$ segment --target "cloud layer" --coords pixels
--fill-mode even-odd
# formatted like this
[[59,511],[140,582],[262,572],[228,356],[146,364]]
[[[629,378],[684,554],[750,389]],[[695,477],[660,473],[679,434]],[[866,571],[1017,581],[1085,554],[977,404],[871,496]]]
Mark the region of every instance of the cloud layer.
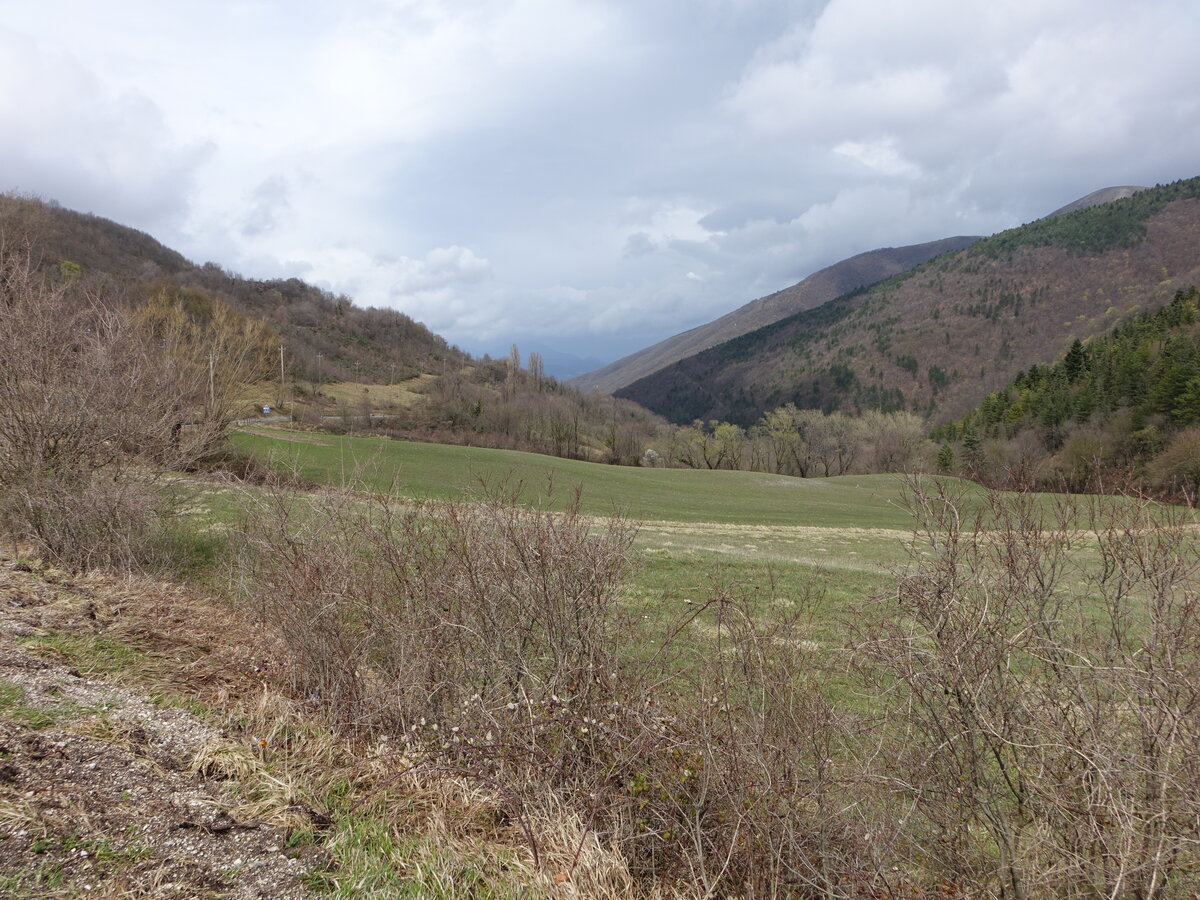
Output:
[[891,5],[870,0],[662,0],[653,4],[592,0],[356,0],[342,4],[133,0],[105,5],[49,0],[9,10],[0,33],[0,188],[33,192],[146,230],[187,255],[253,276],[301,276],[368,304],[399,307],[468,349],[501,351],[514,341],[597,355],[617,356],[698,324],[855,252],[958,234],[992,232],[1039,216],[1099,187],[1151,183],[1197,175],[1194,149],[1199,146],[1200,10],[1191,0],[1120,3],[1103,0],[1002,0],[988,5],[930,0]]

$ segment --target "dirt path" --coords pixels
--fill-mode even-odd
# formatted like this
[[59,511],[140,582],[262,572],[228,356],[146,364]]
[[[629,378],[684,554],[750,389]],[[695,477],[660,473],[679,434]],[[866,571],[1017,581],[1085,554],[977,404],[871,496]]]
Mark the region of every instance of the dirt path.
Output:
[[[36,649],[39,636],[55,633],[46,627],[62,609],[61,589],[21,564],[0,559],[0,897],[27,898],[78,897],[297,898],[309,896],[299,879],[309,863],[289,852],[284,832],[265,823],[236,820],[229,783],[206,777],[196,767],[206,750],[224,739],[221,733],[189,712],[164,706],[141,694],[25,649]],[[96,612],[85,602],[77,608],[85,620]]]

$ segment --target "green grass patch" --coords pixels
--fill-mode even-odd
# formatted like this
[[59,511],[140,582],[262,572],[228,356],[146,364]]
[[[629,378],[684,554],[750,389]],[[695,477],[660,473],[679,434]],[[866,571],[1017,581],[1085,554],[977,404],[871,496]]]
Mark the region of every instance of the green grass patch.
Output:
[[137,650],[99,635],[54,632],[21,640],[23,647],[30,652],[44,656],[53,656],[68,662],[85,675],[108,675],[122,673],[135,668],[142,657]]
[[584,513],[603,516],[618,511],[636,519],[686,522],[843,527],[908,528],[909,515],[896,501],[903,482],[901,476],[879,475],[808,479],[748,472],[620,467],[520,452],[390,440],[373,437],[321,435],[313,440],[291,440],[286,432],[279,437],[244,433],[233,435],[235,445],[316,482],[329,485],[350,484],[415,499],[455,498],[481,491],[483,485],[507,485],[529,504],[561,509],[569,503],[578,487]]
[[[334,813],[335,826],[324,837],[323,845],[338,860],[336,869],[317,869],[302,878],[308,887],[321,895],[339,898],[370,896],[409,898],[413,900],[454,900],[461,897],[472,897],[481,900],[519,900],[545,897],[545,892],[523,883],[503,858],[481,851],[476,856],[462,848],[442,847],[428,840],[400,837],[389,814],[378,812],[374,803],[360,808],[354,806]],[[335,810],[347,803],[334,803]]]
[[51,727],[67,719],[73,718],[92,711],[75,703],[66,702],[54,704],[44,707],[35,707],[25,702],[26,693],[23,687],[4,679],[0,679],[0,715],[30,730],[40,730]]
[[30,729],[39,730],[55,724],[57,718],[48,711],[29,706],[23,702],[26,695],[23,687],[6,680],[0,680],[0,715]]

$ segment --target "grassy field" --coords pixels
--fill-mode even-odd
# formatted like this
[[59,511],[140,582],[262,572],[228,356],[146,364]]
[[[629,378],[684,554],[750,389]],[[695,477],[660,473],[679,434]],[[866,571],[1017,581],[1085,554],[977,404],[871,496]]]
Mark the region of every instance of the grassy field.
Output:
[[361,403],[365,395],[374,411],[381,411],[395,405],[407,407],[416,402],[421,396],[416,390],[431,381],[435,376],[426,374],[392,384],[368,384],[353,382],[332,382],[319,385],[319,395],[336,403],[344,403],[352,408]]
[[[898,623],[895,576],[923,552],[910,542],[914,521],[903,498],[904,479],[897,476],[861,476],[804,480],[742,472],[618,468],[513,452],[306,433],[256,426],[235,436],[236,446],[321,483],[390,491],[397,498],[457,498],[481,492],[483,483],[505,483],[528,503],[551,509],[563,509],[578,488],[584,512],[601,518],[617,509],[640,522],[634,569],[619,589],[612,649],[632,671],[648,671],[666,696],[690,697],[716,668],[713,661],[735,659],[728,637],[745,609],[768,636],[758,647],[798,649],[803,655],[798,669],[838,714],[854,718],[882,713],[893,693],[878,690],[879,659],[869,650]],[[1056,594],[1090,599],[1088,576],[1099,560],[1095,536],[1087,533],[1085,515],[1079,514],[1063,534],[1070,562],[1056,582]],[[196,511],[224,529],[236,518],[239,505],[253,500],[260,488],[208,483],[197,498]],[[348,836],[340,849],[343,871],[358,873],[354,858],[374,859],[410,849],[393,849],[389,830],[367,831],[383,814]],[[1073,605],[1087,645],[1102,629],[1102,608]],[[973,596],[976,602],[1012,595],[1011,584],[994,572]],[[985,494],[975,486],[950,480],[967,507],[978,507]],[[1008,544],[984,534],[976,546],[998,548],[1002,560]],[[1034,501],[1047,511],[1061,499],[1046,494]],[[705,605],[711,598],[731,596],[739,602]],[[1027,666],[1030,658],[1013,652],[1014,666]],[[1100,506],[1128,502],[1105,497]],[[1025,618],[1017,616],[1020,633],[1026,633]],[[1138,541],[1145,521],[1130,533]],[[363,581],[374,582],[377,571],[372,568]],[[1037,538],[1036,525],[1022,533]]]
[[821,609],[814,639],[834,639],[839,624],[861,601],[890,582],[892,572],[906,560],[904,544],[914,521],[901,500],[903,477],[890,475],[805,479],[746,472],[616,467],[517,452],[255,428],[235,436],[237,446],[322,484],[354,483],[412,498],[454,498],[483,490],[482,484],[505,485],[533,504],[562,509],[579,489],[583,512],[603,517],[618,511],[641,522],[637,545],[640,560],[626,592],[630,612],[660,626],[688,612],[688,607],[721,590],[736,590],[762,598],[764,615],[793,608],[798,598],[814,602]]
[[892,475],[857,476],[828,479],[805,479],[746,472],[616,467],[521,452],[319,434],[310,435],[260,427],[234,436],[237,446],[322,484],[353,483],[411,498],[450,498],[481,490],[482,484],[520,489],[522,500],[552,508],[563,508],[579,487],[583,512],[593,515],[610,515],[615,511],[643,521],[835,528],[908,529],[911,519],[898,500],[903,479]]
[[[864,602],[883,591],[910,559],[908,546],[915,520],[904,502],[905,479],[897,475],[848,476],[825,479],[804,479],[747,472],[615,467],[519,452],[299,432],[259,427],[235,435],[235,444],[283,469],[293,470],[320,484],[352,484],[413,499],[461,498],[501,484],[528,503],[551,509],[563,509],[579,490],[582,512],[600,517],[619,512],[640,522],[637,568],[626,590],[626,608],[655,630],[688,613],[690,607],[721,591],[735,591],[753,598],[765,617],[795,610],[800,603],[813,610],[811,638],[828,646],[841,645],[844,623],[862,614]],[[973,484],[951,480],[968,507],[982,501],[983,491]],[[1039,501],[1047,510],[1060,499],[1046,494]]]

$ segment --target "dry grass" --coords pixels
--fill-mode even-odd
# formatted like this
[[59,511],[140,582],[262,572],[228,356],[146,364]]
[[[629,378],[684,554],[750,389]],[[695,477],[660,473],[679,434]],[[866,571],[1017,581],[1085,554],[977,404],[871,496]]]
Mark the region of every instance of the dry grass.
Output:
[[410,407],[424,400],[421,390],[437,377],[431,374],[423,374],[395,384],[377,384],[353,382],[338,382],[322,384],[319,389],[319,394],[337,404],[347,404],[353,409],[366,398],[373,412],[386,412],[389,407]]
[[[222,734],[197,748],[187,767],[210,782],[220,783],[236,819],[286,828],[298,850],[329,863],[323,880],[336,897],[390,896],[402,888],[415,896],[454,897],[469,882],[486,897],[567,896],[607,898],[626,896],[629,877],[619,854],[602,846],[578,819],[550,801],[544,808],[529,807],[524,814],[536,832],[542,863],[535,867],[523,829],[511,817],[511,800],[475,780],[417,766],[392,742],[336,731],[324,707],[289,697],[281,689],[288,681],[278,663],[284,655],[269,635],[223,604],[186,588],[141,576],[93,574],[74,577],[35,565],[23,588],[30,593],[44,585],[46,603],[38,608],[47,637],[37,645],[94,673],[174,702],[201,708]],[[135,747],[141,739],[126,723],[107,717],[90,717],[72,725],[73,730],[118,746]],[[13,825],[37,821],[8,802],[0,810],[0,820]],[[555,877],[570,871],[569,881],[555,882]]]

